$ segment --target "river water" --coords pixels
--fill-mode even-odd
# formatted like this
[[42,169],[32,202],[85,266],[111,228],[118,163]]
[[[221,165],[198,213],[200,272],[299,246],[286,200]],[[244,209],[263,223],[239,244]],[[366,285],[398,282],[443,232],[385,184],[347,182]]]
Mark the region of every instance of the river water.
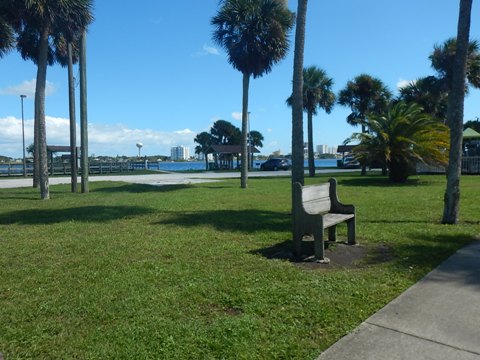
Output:
[[[205,162],[200,162],[153,162],[148,164],[148,168],[152,170],[175,171],[203,170],[205,170]],[[320,168],[337,167],[337,159],[315,159],[315,167]],[[254,169],[259,169],[261,164],[265,161],[254,161]],[[306,159],[304,167],[308,167],[308,162]]]

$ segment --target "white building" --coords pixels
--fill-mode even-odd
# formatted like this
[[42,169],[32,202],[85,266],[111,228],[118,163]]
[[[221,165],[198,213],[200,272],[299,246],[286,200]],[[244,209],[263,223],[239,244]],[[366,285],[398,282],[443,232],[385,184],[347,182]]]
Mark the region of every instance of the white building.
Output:
[[328,146],[325,144],[321,144],[323,145],[317,145],[317,152],[319,155],[328,153]]
[[337,152],[337,148],[338,147],[334,146],[331,147],[325,144],[321,144],[323,145],[317,145],[317,152],[319,155],[326,154],[336,154]]
[[189,148],[187,147],[181,146],[171,147],[171,160],[175,161],[180,160],[188,160],[190,156],[189,155]]

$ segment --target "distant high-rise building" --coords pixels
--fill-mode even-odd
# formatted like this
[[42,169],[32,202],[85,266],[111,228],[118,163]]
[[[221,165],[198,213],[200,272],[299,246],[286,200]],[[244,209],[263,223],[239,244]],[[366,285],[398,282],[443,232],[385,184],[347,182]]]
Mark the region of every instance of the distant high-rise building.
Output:
[[328,153],[328,146],[325,144],[321,144],[323,145],[317,145],[317,153],[320,154],[324,154]]
[[329,154],[336,154],[337,152],[337,147],[335,146],[331,147],[329,149]]
[[173,161],[182,160],[188,160],[189,158],[189,148],[187,147],[181,146],[171,147],[171,158]]

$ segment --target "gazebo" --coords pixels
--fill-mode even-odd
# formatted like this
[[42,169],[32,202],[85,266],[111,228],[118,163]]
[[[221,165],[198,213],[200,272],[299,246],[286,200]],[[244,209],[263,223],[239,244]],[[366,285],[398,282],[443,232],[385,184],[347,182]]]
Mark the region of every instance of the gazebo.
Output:
[[[207,154],[213,154],[215,161],[215,167],[218,169],[233,169],[234,156],[237,160],[237,169],[239,166],[239,162],[241,150],[241,145],[211,145],[209,149],[207,150]],[[252,146],[248,146],[247,151],[249,154],[260,153],[260,152],[256,147]]]
[[468,128],[464,130],[463,135],[463,155],[468,157],[471,156],[480,156],[480,133],[477,132],[471,128]]

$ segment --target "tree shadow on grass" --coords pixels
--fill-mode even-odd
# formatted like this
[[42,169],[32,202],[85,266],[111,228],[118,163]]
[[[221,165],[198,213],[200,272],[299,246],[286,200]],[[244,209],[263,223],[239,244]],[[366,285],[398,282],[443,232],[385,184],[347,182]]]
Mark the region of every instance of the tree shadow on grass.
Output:
[[291,228],[291,216],[285,213],[252,209],[252,210],[247,209],[245,210],[217,210],[207,211],[181,212],[175,212],[167,213],[169,216],[165,219],[154,223],[157,225],[166,225],[170,224],[188,227],[194,227],[206,225],[213,227],[219,231],[223,231],[247,233],[254,233],[260,231],[289,231]]
[[424,183],[419,179],[410,178],[404,183],[394,183],[390,181],[387,177],[373,176],[362,176],[364,177],[346,178],[339,178],[337,183],[341,186],[367,187],[369,186],[382,187],[399,187],[418,186]]
[[21,224],[51,224],[69,221],[94,222],[104,222],[124,218],[144,215],[152,212],[150,208],[135,206],[85,206],[63,209],[37,209],[21,210],[0,214],[0,224],[4,225],[20,223]]
[[127,184],[123,185],[110,187],[104,186],[92,189],[91,192],[117,193],[139,193],[156,192],[160,193],[174,191],[189,188],[192,186],[188,185],[169,185],[160,185],[138,184]]

